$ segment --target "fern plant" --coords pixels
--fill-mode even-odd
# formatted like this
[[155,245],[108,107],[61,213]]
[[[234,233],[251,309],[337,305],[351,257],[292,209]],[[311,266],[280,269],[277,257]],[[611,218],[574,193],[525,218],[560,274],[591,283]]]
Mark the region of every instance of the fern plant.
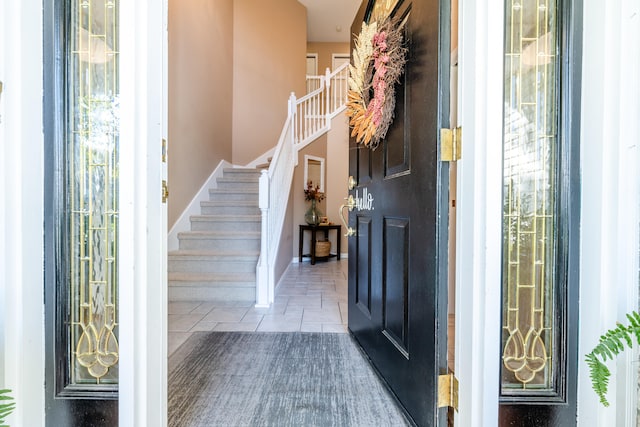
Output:
[[633,311],[627,315],[630,325],[626,327],[618,322],[616,327],[607,331],[604,335],[601,336],[598,344],[591,352],[586,355],[586,361],[589,368],[592,387],[605,407],[610,405],[606,397],[608,387],[609,379],[611,375],[610,371],[604,363],[609,359],[612,360],[625,349],[625,342],[629,348],[633,347],[632,335],[636,337],[636,341],[640,346],[640,313]]
[[15,403],[13,398],[8,394],[12,391],[7,389],[2,389],[0,392],[0,427],[9,427],[5,423],[6,417],[10,415],[15,408]]

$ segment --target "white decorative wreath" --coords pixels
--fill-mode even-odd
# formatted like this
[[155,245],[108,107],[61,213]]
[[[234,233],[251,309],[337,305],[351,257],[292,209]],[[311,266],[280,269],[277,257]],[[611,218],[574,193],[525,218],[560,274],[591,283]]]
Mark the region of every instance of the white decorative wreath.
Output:
[[395,101],[395,85],[398,81],[404,69],[407,49],[403,45],[403,34],[402,25],[387,18],[380,22],[363,23],[361,31],[355,40],[353,54],[353,62],[349,67],[350,72],[348,84],[349,88],[346,114],[349,118],[349,124],[352,129],[351,136],[356,138],[356,142],[375,149],[384,138],[394,117]]

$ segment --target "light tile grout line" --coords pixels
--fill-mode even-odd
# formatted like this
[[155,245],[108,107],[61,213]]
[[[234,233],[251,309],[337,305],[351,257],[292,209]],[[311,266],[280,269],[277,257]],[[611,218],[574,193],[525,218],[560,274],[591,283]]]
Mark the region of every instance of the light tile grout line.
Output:
[[[348,265],[346,260],[330,261],[312,266],[307,262],[290,264],[286,271],[276,292],[274,303],[269,309],[258,309],[248,306],[238,321],[225,321],[205,320],[213,311],[244,307],[242,303],[179,301],[169,303],[169,354],[173,353],[193,332],[203,330],[202,326],[211,324],[210,329],[204,330],[246,331],[252,330],[259,332],[263,329],[273,332],[293,332],[291,325],[294,315],[299,326],[294,330],[312,329],[324,332],[347,332],[347,313],[346,309],[347,295],[346,270]],[[340,320],[340,324],[333,322],[303,322],[306,311],[313,314],[314,306],[318,306],[317,312],[329,309],[329,303],[335,303]],[[173,330],[172,321],[184,320],[184,315],[197,315],[202,317],[187,331]],[[254,329],[246,327],[250,322],[242,322],[248,314],[261,316]],[[295,307],[300,307],[300,314],[290,314],[288,320],[286,313]],[[275,318],[272,323],[266,322],[267,316],[282,317],[279,325]],[[282,292],[292,292],[292,288],[303,294],[282,294]],[[325,301],[325,292],[331,292],[332,298]],[[178,312],[180,307],[192,307],[187,311]],[[286,301],[282,310],[275,309],[281,305],[283,300]],[[209,304],[208,311],[201,310]],[[291,303],[301,302],[301,305]]]

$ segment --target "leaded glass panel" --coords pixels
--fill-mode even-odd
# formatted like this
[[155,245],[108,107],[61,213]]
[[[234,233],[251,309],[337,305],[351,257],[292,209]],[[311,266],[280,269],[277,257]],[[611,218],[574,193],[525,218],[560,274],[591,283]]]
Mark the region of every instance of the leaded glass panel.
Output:
[[532,391],[555,392],[559,367],[557,341],[559,325],[555,315],[558,305],[555,276],[556,270],[558,166],[558,95],[559,88],[557,52],[557,2],[553,0],[508,0],[506,4],[504,114],[503,257],[502,375],[501,384],[503,393],[520,394]]
[[66,237],[68,257],[65,261],[68,283],[67,293],[69,312],[69,347],[68,368],[70,385],[117,384],[118,380],[118,204],[118,145],[119,141],[118,94],[118,0],[71,0],[66,50],[66,110],[67,128],[65,132],[65,205],[63,209],[67,224]]

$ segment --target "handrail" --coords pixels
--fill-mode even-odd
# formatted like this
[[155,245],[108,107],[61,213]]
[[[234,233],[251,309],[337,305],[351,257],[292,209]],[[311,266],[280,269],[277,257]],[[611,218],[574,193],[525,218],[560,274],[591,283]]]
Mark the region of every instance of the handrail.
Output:
[[344,63],[333,72],[327,69],[324,76],[318,76],[313,80],[319,80],[319,87],[298,100],[292,92],[288,101],[288,114],[268,170],[263,170],[259,182],[259,205],[262,215],[261,251],[256,270],[256,307],[267,307],[274,301],[275,287],[275,263],[279,249],[281,236],[295,167],[297,165],[298,151],[329,130],[332,118],[345,108],[347,96],[347,86],[348,64]]

